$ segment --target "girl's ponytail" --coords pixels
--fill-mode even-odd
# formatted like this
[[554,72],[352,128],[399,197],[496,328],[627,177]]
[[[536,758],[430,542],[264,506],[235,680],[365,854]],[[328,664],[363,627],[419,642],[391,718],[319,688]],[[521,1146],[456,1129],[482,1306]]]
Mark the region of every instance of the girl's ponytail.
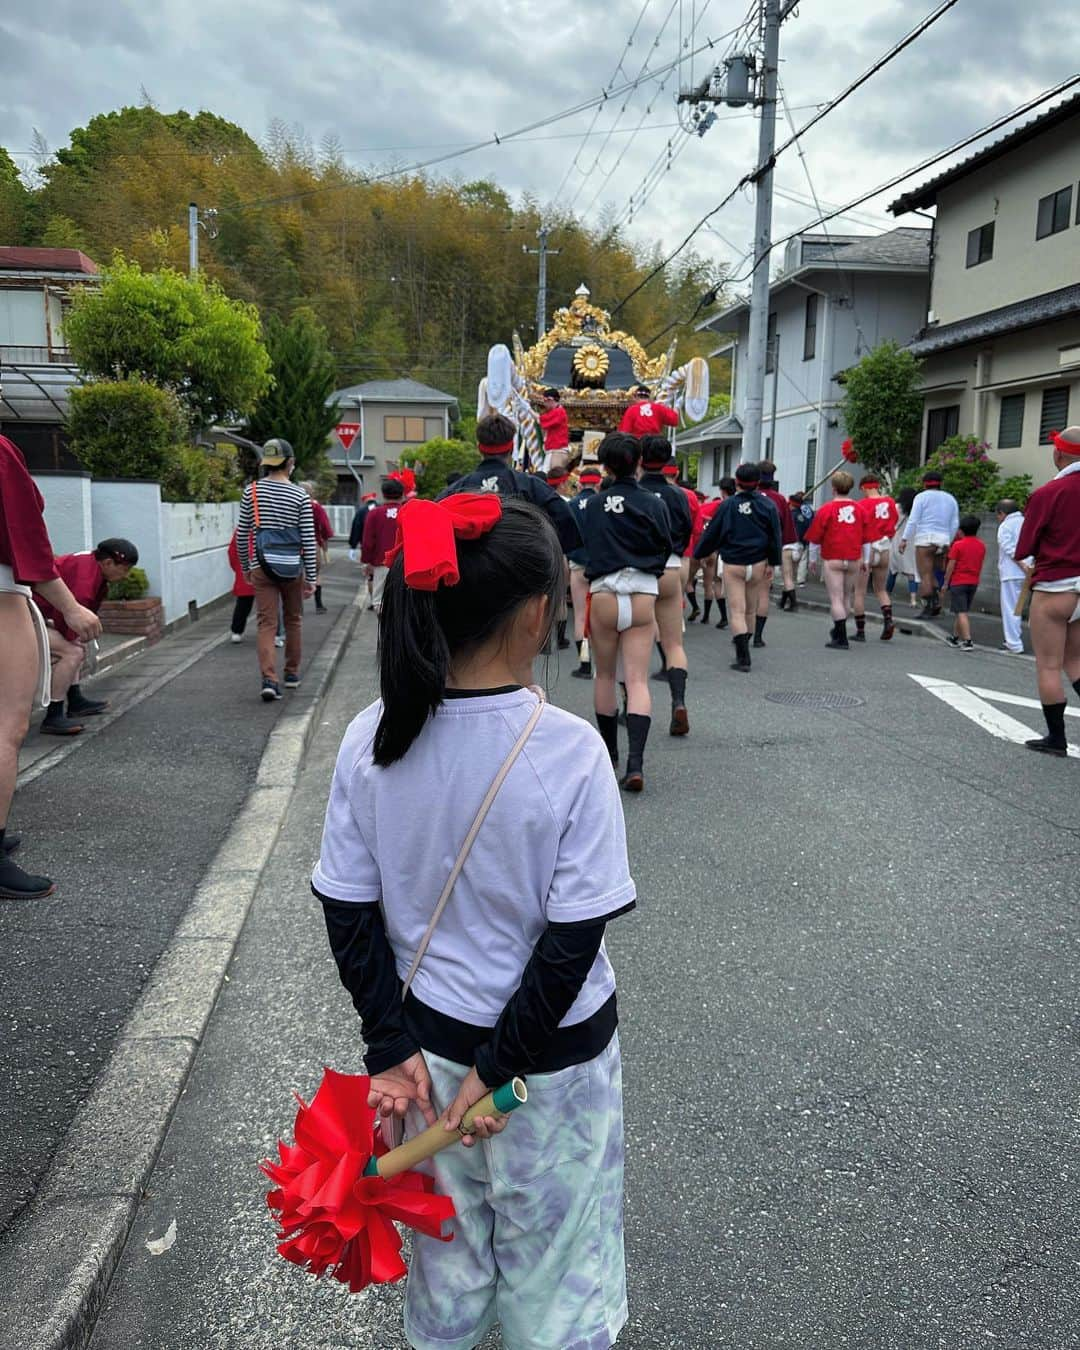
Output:
[[380,616],[378,652],[383,709],[374,740],[374,762],[383,768],[403,757],[431,715],[443,700],[449,671],[450,655],[445,636],[437,618],[435,593],[409,589],[405,582],[402,561],[397,559],[387,575]]

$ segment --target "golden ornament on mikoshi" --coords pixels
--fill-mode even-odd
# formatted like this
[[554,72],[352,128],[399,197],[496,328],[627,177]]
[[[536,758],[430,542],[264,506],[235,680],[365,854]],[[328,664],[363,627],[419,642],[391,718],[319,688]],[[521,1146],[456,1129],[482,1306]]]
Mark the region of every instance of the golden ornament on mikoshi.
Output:
[[590,343],[578,349],[574,355],[573,366],[575,371],[582,380],[591,383],[600,383],[608,372],[609,360],[607,353],[602,347]]

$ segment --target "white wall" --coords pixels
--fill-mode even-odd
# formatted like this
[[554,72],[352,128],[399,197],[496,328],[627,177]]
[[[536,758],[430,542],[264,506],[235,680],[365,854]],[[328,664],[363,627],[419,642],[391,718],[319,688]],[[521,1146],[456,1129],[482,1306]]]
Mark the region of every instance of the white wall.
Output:
[[234,578],[227,556],[228,544],[238,519],[239,502],[225,503],[166,503],[161,506],[164,551],[168,559],[168,568],[162,593],[166,623],[187,614],[192,600],[201,608],[231,590]]
[[113,536],[130,539],[139,550],[139,565],[147,574],[150,585],[150,594],[161,596],[168,571],[168,559],[165,551],[161,513],[160,488],[156,482],[105,479],[91,481],[92,524],[95,541]]
[[91,501],[91,479],[88,473],[79,472],[70,474],[48,473],[34,475],[35,481],[45,500],[45,519],[54,553],[63,555],[92,549],[98,541],[93,536]]

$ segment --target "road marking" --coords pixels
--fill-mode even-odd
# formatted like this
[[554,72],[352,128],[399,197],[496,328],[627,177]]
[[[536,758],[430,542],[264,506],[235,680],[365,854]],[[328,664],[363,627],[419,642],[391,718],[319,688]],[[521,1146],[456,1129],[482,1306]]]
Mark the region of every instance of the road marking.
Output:
[[[971,692],[984,699],[1013,706],[1023,707],[1040,710],[1042,705],[1038,700],[993,690],[989,690],[974,686],[968,686]],[[1080,709],[1066,707],[1065,716],[1080,718]]]
[[[1017,744],[1022,744],[1034,736],[1032,728],[994,707],[974,690],[944,679],[923,676],[909,672],[909,677],[936,697],[970,719],[994,737]],[[1080,749],[1070,745],[1068,752],[1070,757],[1080,758]]]

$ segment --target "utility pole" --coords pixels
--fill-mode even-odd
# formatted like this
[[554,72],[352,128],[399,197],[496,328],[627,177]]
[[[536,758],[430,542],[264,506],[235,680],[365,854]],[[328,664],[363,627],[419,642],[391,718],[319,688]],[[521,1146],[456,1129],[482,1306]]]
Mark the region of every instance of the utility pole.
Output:
[[761,449],[765,372],[768,342],[769,288],[773,194],[773,161],[775,145],[781,0],[764,0],[765,25],[758,163],[761,169],[757,180],[754,243],[754,262],[747,350],[747,393],[745,406],[742,448],[744,460],[753,461],[761,457]]
[[199,239],[198,232],[200,228],[205,229],[210,239],[216,238],[218,233],[216,221],[218,212],[215,208],[207,208],[201,211],[196,203],[190,202],[188,209],[189,275],[193,278],[199,271]]
[[546,330],[547,288],[547,259],[549,255],[557,256],[561,250],[548,248],[549,229],[547,225],[542,224],[537,232],[539,247],[534,249],[523,244],[522,248],[524,253],[539,256],[538,288],[536,314],[536,328],[538,341]]

